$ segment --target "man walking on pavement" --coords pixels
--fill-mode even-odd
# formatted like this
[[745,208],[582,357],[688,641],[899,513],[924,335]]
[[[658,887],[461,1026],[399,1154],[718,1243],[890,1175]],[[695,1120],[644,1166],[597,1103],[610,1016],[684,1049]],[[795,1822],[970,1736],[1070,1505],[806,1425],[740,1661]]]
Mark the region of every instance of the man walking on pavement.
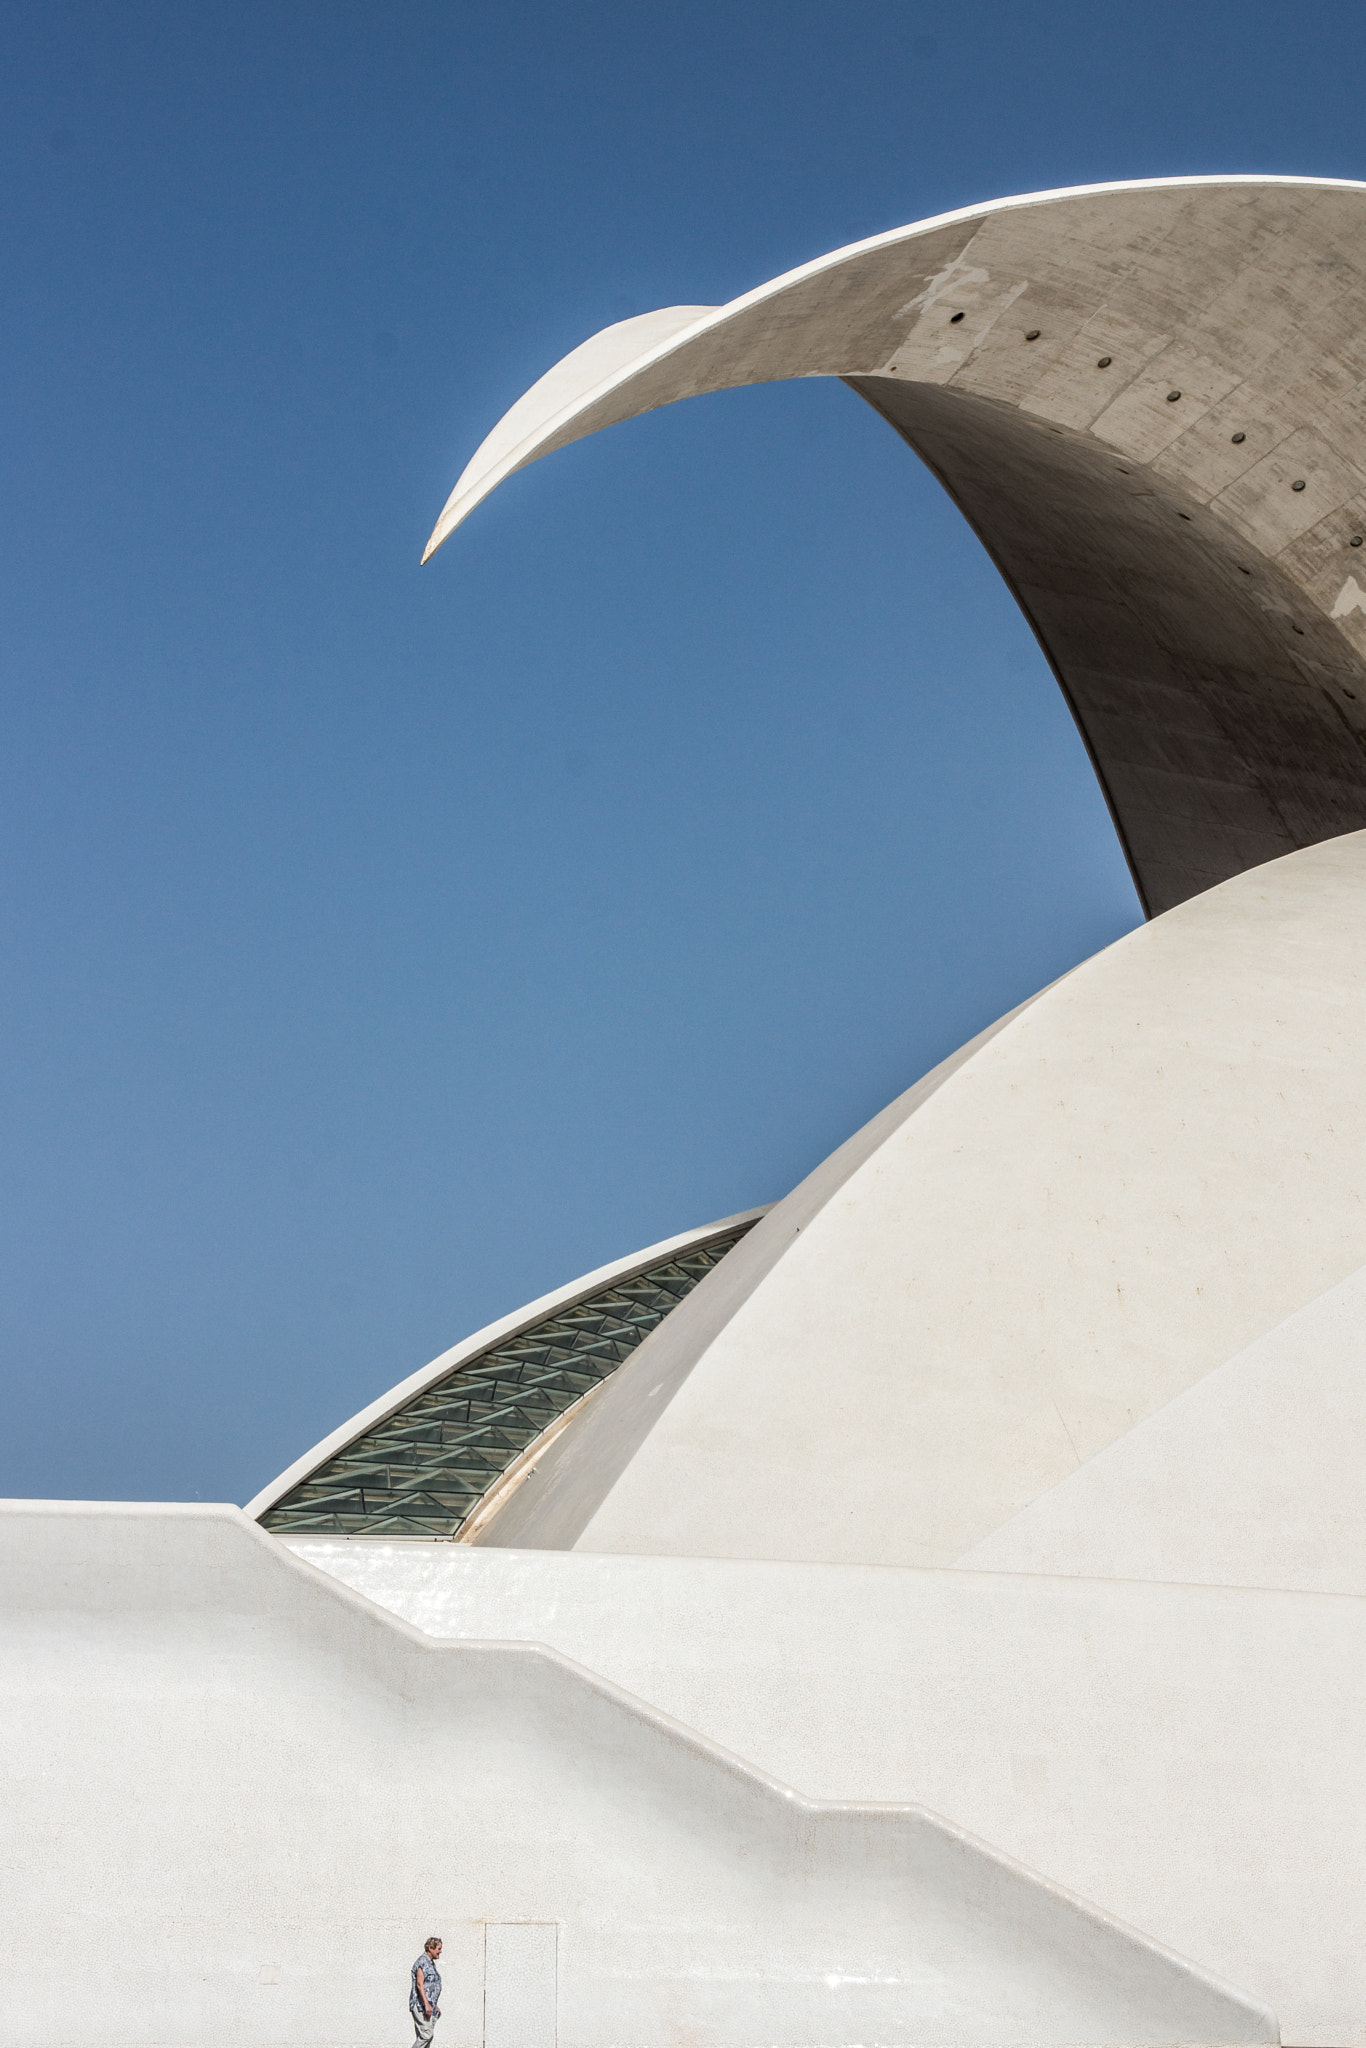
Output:
[[441,1979],[437,1965],[442,1949],[442,1940],[431,1936],[424,1945],[424,1952],[413,1965],[411,1973],[412,1986],[409,2003],[415,2026],[415,2048],[430,2048],[436,2020],[440,2012]]

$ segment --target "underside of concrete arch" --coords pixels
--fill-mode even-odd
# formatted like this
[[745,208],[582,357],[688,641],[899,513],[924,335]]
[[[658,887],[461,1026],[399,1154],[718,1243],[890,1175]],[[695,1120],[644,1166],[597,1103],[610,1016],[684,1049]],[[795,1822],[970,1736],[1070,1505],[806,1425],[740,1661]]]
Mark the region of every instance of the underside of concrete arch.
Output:
[[506,475],[586,434],[687,396],[773,379],[838,375],[880,412],[933,469],[979,534],[1033,625],[1080,726],[1149,916],[1274,857],[1366,825],[1366,186],[1308,179],[1235,177],[1157,181],[1037,195],[964,210],[840,249],[718,308],[677,307],[619,324],[584,344],[521,399],[471,459],[431,537],[428,556]]

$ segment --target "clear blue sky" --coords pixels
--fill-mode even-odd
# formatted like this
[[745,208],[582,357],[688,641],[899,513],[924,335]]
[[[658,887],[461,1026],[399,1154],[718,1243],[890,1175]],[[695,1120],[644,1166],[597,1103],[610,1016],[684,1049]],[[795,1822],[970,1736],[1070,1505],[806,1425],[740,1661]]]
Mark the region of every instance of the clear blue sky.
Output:
[[959,516],[891,433],[837,382],[759,388],[680,406],[565,451],[515,478],[420,572],[419,550],[467,454],[527,382],[599,326],[660,304],[719,301],[841,243],[973,200],[1084,181],[1228,169],[1366,176],[1366,40],[1359,6],[1240,2],[678,4],[61,4],[0,7],[0,336],[4,420],[0,984],[0,1493],[241,1500],[348,1413],[472,1328],[613,1255],[781,1194],[843,1137],[971,1032],[1138,921],[1135,899],[1079,741],[1029,634]]

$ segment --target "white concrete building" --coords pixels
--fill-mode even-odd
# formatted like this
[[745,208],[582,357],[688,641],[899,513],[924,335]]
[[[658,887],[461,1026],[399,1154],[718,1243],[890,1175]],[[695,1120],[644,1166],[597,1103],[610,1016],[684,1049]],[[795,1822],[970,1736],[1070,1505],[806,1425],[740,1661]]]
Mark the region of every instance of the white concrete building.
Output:
[[841,375],[928,460],[982,536],[1037,630],[1089,745],[1151,921],[990,1028],[877,1116],[782,1202],[632,1254],[458,1344],[307,1453],[246,1509],[14,1502],[4,1516],[5,1992],[0,2043],[55,2043],[49,1959],[66,1942],[83,1958],[83,2032],[115,2048],[356,2048],[405,2039],[407,1970],[426,1932],[442,1933],[446,2048],[1238,2043],[1366,2048],[1366,567],[1366,186],[1218,177],[1051,194],[971,209],[842,250],[720,308],[676,308],[606,330],[535,385],[479,449],[436,527],[434,548],[503,476],[584,433],[685,395],[775,376]]

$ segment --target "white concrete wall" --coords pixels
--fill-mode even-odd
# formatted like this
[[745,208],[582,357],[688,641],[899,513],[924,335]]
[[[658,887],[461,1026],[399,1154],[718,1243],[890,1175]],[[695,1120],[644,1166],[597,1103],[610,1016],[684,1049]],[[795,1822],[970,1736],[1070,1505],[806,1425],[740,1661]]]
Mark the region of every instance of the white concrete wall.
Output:
[[1366,2048],[1366,1946],[1359,1937],[1366,1861],[1366,1600],[1312,1595],[942,1571],[463,1549],[460,1545],[295,1540],[309,1558],[437,1636],[503,1634],[548,1643],[780,1779],[827,1799],[920,1802],[1234,1981],[1252,1986],[1278,2011],[1285,2041],[1325,2048]]
[[[961,1064],[838,1186],[705,1348],[576,1542],[585,1550],[928,1565],[951,1564],[1147,1417],[1366,1261],[1366,833],[1355,833],[1248,872],[1134,932],[1044,992]],[[760,1227],[769,1236],[784,1229],[784,1203]]]
[[968,1569],[1152,1580],[1366,1595],[1366,1267],[1300,1310],[1059,1483],[957,1561]]
[[[97,2041],[111,2048],[336,2048],[404,2039],[408,1966],[427,1932],[446,1937],[443,2042],[454,2048],[482,2039],[480,1962],[484,1923],[558,1923],[558,2041],[579,2044],[1224,2042],[1276,2039],[1272,2015],[920,1810],[813,1805],[545,1649],[513,1644],[435,1644],[291,1555],[236,1510],[12,1504],[0,1518],[0,1712],[6,1778],[1,2041],[19,2048]],[[53,1997],[57,1965],[75,1970],[78,1988],[68,2008]]]

